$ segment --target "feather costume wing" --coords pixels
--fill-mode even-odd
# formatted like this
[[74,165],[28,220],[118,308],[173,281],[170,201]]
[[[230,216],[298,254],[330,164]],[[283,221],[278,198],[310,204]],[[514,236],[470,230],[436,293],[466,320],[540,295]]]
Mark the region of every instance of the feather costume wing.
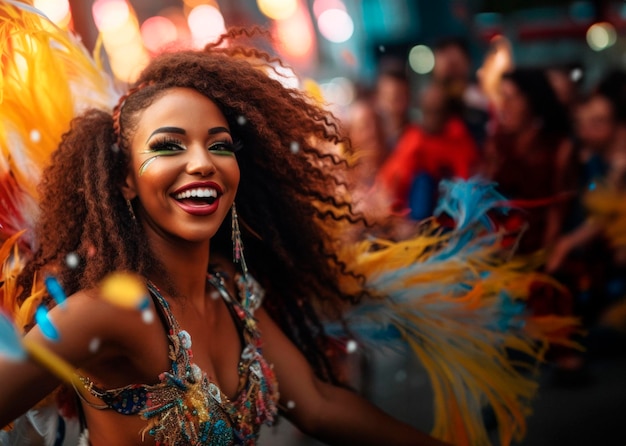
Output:
[[[435,421],[433,435],[457,445],[479,446],[491,444],[482,417],[487,406],[498,420],[499,444],[504,446],[523,437],[531,400],[537,387],[531,366],[541,359],[548,341],[573,345],[567,338],[576,325],[575,319],[552,316],[534,317],[526,313],[524,301],[535,283],[543,283],[558,287],[550,278],[533,271],[537,264],[529,259],[511,258],[512,247],[505,247],[503,234],[497,231],[488,214],[506,205],[506,200],[490,185],[475,179],[467,182],[442,182],[442,199],[437,210],[454,218],[455,229],[444,229],[434,218],[424,224],[420,235],[399,243],[377,240],[364,241],[357,245],[344,247],[341,256],[355,272],[365,277],[367,288],[382,297],[362,304],[347,313],[346,322],[352,336],[362,342],[377,345],[402,341],[408,343],[429,374],[435,397],[434,403]],[[511,361],[510,352],[517,352],[517,357],[532,358],[525,366]],[[345,335],[338,325],[328,326],[330,334]]]
[[584,204],[590,215],[590,218],[600,223],[603,228],[604,234],[614,248],[618,248],[622,249],[626,247],[626,199],[626,191],[613,187],[613,188],[597,183],[596,187],[586,192],[584,199]]
[[23,2],[5,0],[0,5],[0,241],[3,245],[0,260],[4,266],[1,279],[4,283],[0,297],[0,305],[20,319],[28,320],[32,314],[33,303],[41,293],[33,289],[34,299],[18,312],[14,299],[13,280],[21,267],[21,258],[36,248],[31,232],[38,210],[37,186],[42,170],[47,164],[52,153],[69,127],[72,118],[88,107],[111,109],[117,97],[110,79],[84,48],[77,37],[53,24],[39,11]]
[[[71,119],[87,107],[112,108],[117,97],[110,79],[89,55],[74,35],[57,27],[36,9],[23,2],[4,0],[0,5],[0,259],[2,266],[0,277],[0,306],[11,314],[16,327],[21,329],[30,321],[44,294],[43,284],[36,280],[29,298],[18,308],[16,300],[18,292],[15,281],[23,266],[23,259],[37,248],[31,230],[37,217],[38,207],[37,185],[42,172],[65,132],[69,129]],[[13,430],[0,432],[0,443],[5,440],[10,444],[53,444],[56,440],[58,423],[63,422],[68,445],[78,436],[78,421],[60,418],[56,405],[47,400],[15,421]],[[4,343],[9,338],[2,336]]]

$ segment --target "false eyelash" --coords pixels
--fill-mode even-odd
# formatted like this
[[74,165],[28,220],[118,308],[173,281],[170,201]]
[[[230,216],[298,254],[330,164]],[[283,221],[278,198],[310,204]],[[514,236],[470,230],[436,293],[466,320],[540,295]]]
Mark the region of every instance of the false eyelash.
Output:
[[227,151],[231,153],[235,153],[242,148],[242,144],[236,142],[232,142],[229,140],[223,140],[219,141],[216,141],[211,144],[208,149],[210,150],[215,149],[219,150],[219,148],[225,149],[222,151]]
[[152,141],[149,146],[151,150],[159,150],[170,149],[171,145],[182,146],[182,141],[176,138],[169,136],[165,136]]
[[232,145],[231,143],[232,149],[232,151],[235,153],[241,150],[244,146],[243,142],[239,139],[234,139]]

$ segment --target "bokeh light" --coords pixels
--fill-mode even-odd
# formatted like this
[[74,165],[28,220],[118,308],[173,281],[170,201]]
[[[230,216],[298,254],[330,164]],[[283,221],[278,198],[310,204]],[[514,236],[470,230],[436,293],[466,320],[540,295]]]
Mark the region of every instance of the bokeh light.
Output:
[[176,41],[178,38],[178,33],[176,25],[168,18],[160,16],[153,16],[144,21],[140,29],[141,36],[145,47],[152,52],[157,52],[166,45]]
[[314,39],[312,33],[307,31],[310,29],[293,15],[290,19],[278,22],[275,28],[275,33],[282,46],[283,51],[291,58],[306,58],[312,50],[314,43]]
[[219,36],[224,33],[226,29],[223,15],[216,7],[209,5],[199,5],[191,10],[187,18],[188,25],[192,35],[193,42],[196,47],[202,47],[207,44],[216,41]]
[[588,45],[595,51],[601,51],[615,44],[617,37],[616,31],[612,24],[605,22],[600,22],[592,25],[587,31],[586,37]]
[[302,90],[306,92],[310,97],[320,104],[324,102],[323,92],[321,87],[314,79],[310,78],[305,78],[302,82]]
[[285,61],[294,66],[300,71],[305,71],[313,65],[315,60],[316,40],[316,35],[309,11],[303,3],[298,2],[296,11],[290,15],[287,19],[274,21],[272,25],[272,31],[275,41],[279,43],[277,47]]
[[106,31],[102,31],[103,44],[107,50],[118,50],[121,56],[122,50],[131,50],[126,46],[131,45],[135,46],[139,45],[143,46],[139,29],[138,23],[134,15],[128,15],[126,22],[121,23],[114,29],[110,29]]
[[71,17],[70,10],[70,5],[68,0],[34,0],[33,6],[43,12],[52,22],[61,27],[66,26],[69,22]]
[[178,46],[182,48],[188,48],[191,44],[192,36],[188,24],[187,17],[183,9],[176,7],[168,7],[158,12],[157,15],[165,18],[172,22],[176,28]]
[[331,42],[338,43],[345,42],[352,37],[354,30],[354,24],[351,17],[345,10],[337,9],[328,9],[321,13],[317,20],[318,28],[321,35]]
[[340,0],[315,0],[312,7],[315,17],[318,18],[321,14],[327,10],[331,9],[335,9],[345,11],[347,11],[344,3]]
[[148,61],[148,54],[143,44],[136,15],[128,2],[124,0],[97,0],[92,6],[92,12],[96,26],[101,33],[102,43],[108,57],[112,71],[116,78],[124,82],[132,82]]
[[273,70],[269,70],[268,75],[269,77],[278,81],[286,88],[291,88],[295,89],[299,87],[300,84],[299,79],[295,73],[292,69],[288,67],[284,67],[280,65],[276,65]]
[[321,85],[322,92],[325,100],[330,103],[336,106],[347,106],[354,101],[355,95],[355,87],[353,83],[350,79],[343,77],[337,77],[332,79],[328,82]]
[[121,27],[129,20],[130,12],[129,6],[125,0],[97,0],[92,7],[92,13],[97,29],[101,32],[113,31]]
[[296,12],[298,5],[298,0],[257,0],[257,4],[260,11],[269,18],[275,20],[283,20],[288,18]]
[[429,73],[433,70],[435,63],[435,59],[433,51],[427,46],[423,45],[416,45],[410,50],[408,58],[409,64],[412,70],[419,74],[425,74]]
[[207,0],[183,0],[184,5],[189,8],[194,8],[200,5],[206,4],[209,3]]
[[109,57],[111,68],[116,77],[124,82],[130,83],[136,79],[145,65],[147,65],[149,58],[142,46],[134,44],[128,46],[126,50],[111,52]]

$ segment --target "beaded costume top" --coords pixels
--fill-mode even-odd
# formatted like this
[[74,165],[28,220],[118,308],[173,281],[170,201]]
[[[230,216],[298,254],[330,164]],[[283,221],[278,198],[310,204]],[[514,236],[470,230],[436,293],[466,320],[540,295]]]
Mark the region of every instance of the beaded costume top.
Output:
[[181,330],[166,301],[156,287],[148,281],[148,288],[157,307],[168,326],[169,356],[172,361],[171,370],[159,375],[160,382],[154,385],[135,384],[116,389],[104,390],[99,388],[88,378],[81,378],[89,392],[104,402],[104,406],[93,406],[102,409],[111,409],[125,415],[138,414],[149,422],[142,434],[148,433],[154,437],[157,445],[252,445],[256,442],[261,424],[272,424],[277,413],[278,391],[273,370],[261,355],[259,334],[252,313],[260,302],[253,305],[245,298],[243,304],[232,298],[225,286],[222,276],[217,273],[209,273],[208,280],[219,292],[242,327],[242,338],[244,345],[238,366],[239,384],[236,399],[231,401],[192,360],[191,337],[185,330]]

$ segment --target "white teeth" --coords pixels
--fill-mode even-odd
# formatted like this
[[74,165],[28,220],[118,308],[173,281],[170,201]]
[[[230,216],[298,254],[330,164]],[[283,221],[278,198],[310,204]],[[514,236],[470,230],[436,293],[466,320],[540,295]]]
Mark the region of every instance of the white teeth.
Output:
[[181,192],[175,195],[174,198],[178,199],[182,199],[194,197],[201,198],[207,198],[211,197],[216,198],[217,196],[217,190],[209,188],[198,188],[196,189],[192,189]]

